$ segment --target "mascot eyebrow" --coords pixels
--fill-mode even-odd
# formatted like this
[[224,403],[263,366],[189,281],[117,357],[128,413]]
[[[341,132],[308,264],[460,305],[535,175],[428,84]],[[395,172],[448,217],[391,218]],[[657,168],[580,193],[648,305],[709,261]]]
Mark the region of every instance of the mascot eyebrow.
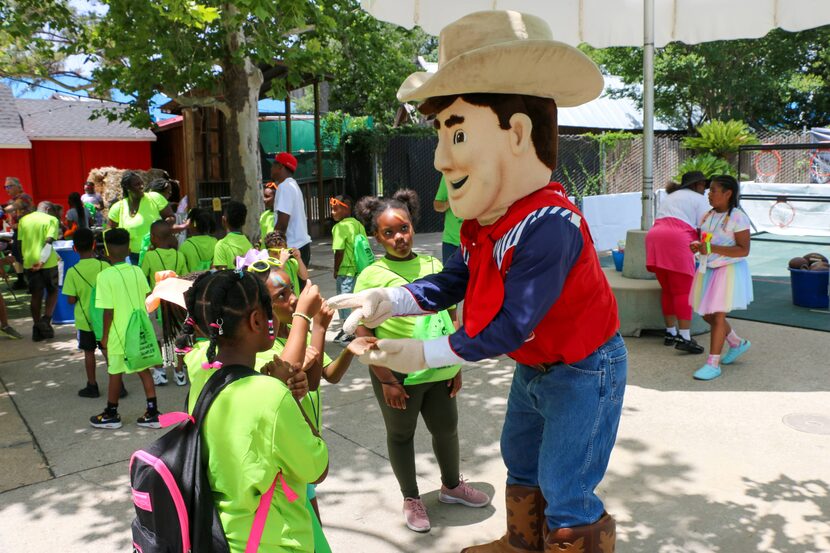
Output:
[[[465,120],[463,116],[456,115],[452,115],[444,121],[445,128],[449,128],[458,124],[462,124]],[[436,118],[434,121],[434,126],[436,130],[440,130],[441,126],[440,121]]]

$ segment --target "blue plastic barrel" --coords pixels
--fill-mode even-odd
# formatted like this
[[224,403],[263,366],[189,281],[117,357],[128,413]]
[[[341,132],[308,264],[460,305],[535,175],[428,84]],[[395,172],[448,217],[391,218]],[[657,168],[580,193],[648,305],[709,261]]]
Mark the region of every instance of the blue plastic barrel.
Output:
[[828,295],[828,288],[830,277],[830,273],[826,271],[813,271],[797,269],[789,269],[791,278],[792,299],[794,305],[809,308],[826,308],[830,307],[830,295]]
[[69,304],[62,292],[64,278],[68,270],[80,260],[78,253],[74,251],[72,241],[62,241],[60,245],[56,245],[55,250],[62,261],[61,267],[59,292],[58,299],[53,315],[52,322],[56,324],[72,324],[75,322],[74,317],[74,306]]

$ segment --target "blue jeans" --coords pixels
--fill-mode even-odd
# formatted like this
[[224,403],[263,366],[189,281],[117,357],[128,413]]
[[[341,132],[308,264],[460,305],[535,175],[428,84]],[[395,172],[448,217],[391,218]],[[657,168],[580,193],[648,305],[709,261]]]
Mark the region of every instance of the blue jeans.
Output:
[[[336,278],[336,294],[351,293],[354,289],[356,278],[355,276],[339,275]],[[351,312],[351,309],[347,308],[348,309],[338,309],[338,315],[342,323],[347,318]]]
[[549,529],[587,525],[596,522],[605,510],[594,490],[604,476],[615,440],[620,418],[627,373],[627,351],[620,335],[616,334],[588,357],[572,365],[555,364],[545,373],[526,365],[518,364],[513,378],[501,440],[501,452],[508,471],[507,484],[540,488],[547,503],[545,513]]

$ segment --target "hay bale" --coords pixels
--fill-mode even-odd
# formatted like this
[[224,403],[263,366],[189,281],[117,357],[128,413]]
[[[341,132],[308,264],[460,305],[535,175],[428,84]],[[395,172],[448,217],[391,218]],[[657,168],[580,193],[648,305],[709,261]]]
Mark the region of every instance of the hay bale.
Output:
[[[100,194],[103,198],[105,207],[104,212],[104,217],[106,218],[108,209],[114,202],[122,199],[121,178],[123,174],[128,169],[121,169],[114,167],[93,168],[86,179],[94,184],[96,193]],[[145,186],[154,179],[159,178],[169,178],[168,173],[161,169],[154,168],[147,171],[133,170],[141,176]]]

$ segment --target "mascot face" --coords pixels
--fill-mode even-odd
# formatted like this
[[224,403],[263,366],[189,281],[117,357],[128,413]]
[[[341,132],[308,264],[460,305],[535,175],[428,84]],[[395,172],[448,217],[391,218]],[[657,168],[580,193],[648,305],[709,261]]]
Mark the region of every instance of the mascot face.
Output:
[[549,182],[550,172],[537,157],[531,141],[531,121],[524,114],[515,114],[510,120],[511,128],[506,130],[500,128],[497,115],[491,108],[472,105],[459,98],[452,104],[435,115],[438,142],[434,162],[435,167],[446,179],[449,203],[454,214],[462,219],[478,219],[481,224],[490,224],[500,217],[517,200],[545,186]]

